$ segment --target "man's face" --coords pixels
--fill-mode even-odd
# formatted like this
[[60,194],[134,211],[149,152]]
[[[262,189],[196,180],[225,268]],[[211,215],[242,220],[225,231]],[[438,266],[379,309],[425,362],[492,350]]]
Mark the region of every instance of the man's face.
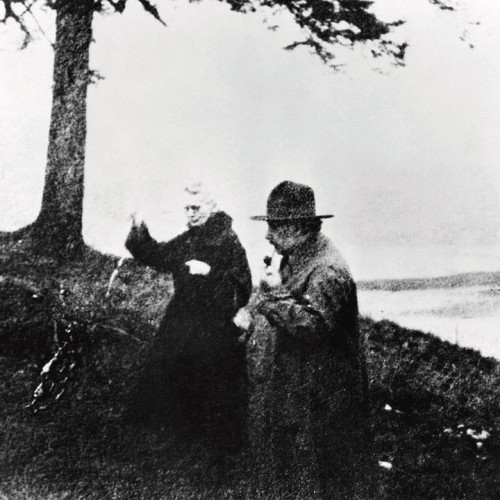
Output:
[[191,227],[203,225],[211,215],[213,210],[213,204],[208,202],[208,201],[198,194],[187,194],[184,203],[184,210],[186,215],[188,227]]
[[301,242],[301,234],[296,225],[285,222],[278,222],[268,221],[268,230],[265,238],[275,247],[276,251],[282,255],[291,251]]

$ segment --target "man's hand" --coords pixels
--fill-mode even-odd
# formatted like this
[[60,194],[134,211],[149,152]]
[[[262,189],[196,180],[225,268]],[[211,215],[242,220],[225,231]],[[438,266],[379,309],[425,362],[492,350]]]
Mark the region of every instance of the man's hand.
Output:
[[278,287],[282,284],[281,277],[278,269],[271,265],[269,266],[265,266],[261,271],[261,276],[260,283],[261,287],[264,291],[268,291]]
[[197,260],[193,259],[193,260],[188,261],[184,264],[189,267],[189,273],[192,275],[201,275],[205,276],[210,272],[211,268],[209,265],[204,262]]
[[251,321],[251,316],[247,308],[241,308],[237,313],[232,320],[235,325],[242,330],[246,331],[249,329]]

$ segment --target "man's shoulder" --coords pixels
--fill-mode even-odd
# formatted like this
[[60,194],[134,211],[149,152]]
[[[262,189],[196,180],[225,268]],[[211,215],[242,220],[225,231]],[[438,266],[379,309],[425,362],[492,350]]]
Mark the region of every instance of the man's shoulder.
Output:
[[321,235],[320,245],[321,249],[318,253],[314,263],[314,268],[316,272],[322,274],[334,277],[338,279],[347,280],[352,280],[350,269],[346,261],[340,252],[327,236]]

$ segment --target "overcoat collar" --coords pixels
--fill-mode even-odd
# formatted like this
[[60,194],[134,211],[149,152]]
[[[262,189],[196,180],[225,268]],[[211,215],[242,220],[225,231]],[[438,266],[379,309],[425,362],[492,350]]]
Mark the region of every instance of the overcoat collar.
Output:
[[295,272],[304,268],[310,263],[316,261],[319,256],[323,254],[328,245],[328,240],[321,232],[307,240],[300,246],[298,247],[285,258],[292,271]]
[[212,214],[203,225],[191,227],[188,231],[189,234],[196,238],[201,238],[207,241],[205,243],[212,243],[219,240],[223,236],[227,234],[232,229],[232,218],[225,211],[219,211]]

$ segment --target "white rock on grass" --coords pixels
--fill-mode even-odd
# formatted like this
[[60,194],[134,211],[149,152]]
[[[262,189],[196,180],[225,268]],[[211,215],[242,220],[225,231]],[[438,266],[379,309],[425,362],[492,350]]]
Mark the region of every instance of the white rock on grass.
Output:
[[472,439],[480,441],[488,439],[490,435],[486,430],[482,430],[479,434],[473,429],[467,429],[466,434],[472,438]]

